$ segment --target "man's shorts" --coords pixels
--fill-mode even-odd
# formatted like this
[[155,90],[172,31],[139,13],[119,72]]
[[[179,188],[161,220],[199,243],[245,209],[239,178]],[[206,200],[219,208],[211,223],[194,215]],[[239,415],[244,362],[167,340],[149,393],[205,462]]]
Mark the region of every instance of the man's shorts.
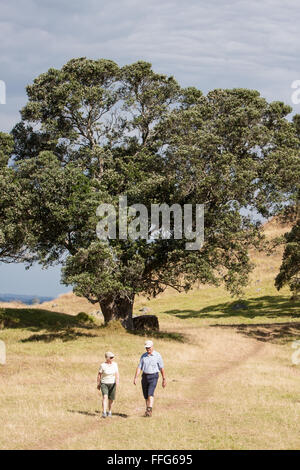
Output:
[[159,373],[150,374],[146,374],[144,373],[143,372],[141,384],[142,382],[142,387],[144,398],[146,399],[150,396],[154,396],[154,392],[158,381],[159,375]]
[[107,383],[101,383],[101,391],[103,396],[106,395],[108,395],[108,399],[113,400],[115,400],[116,392],[116,383],[111,383],[105,384]]

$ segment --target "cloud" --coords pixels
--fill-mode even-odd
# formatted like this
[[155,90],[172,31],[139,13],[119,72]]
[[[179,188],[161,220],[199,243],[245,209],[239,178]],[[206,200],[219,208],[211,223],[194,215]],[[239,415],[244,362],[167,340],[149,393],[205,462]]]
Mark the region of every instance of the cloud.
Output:
[[221,87],[241,87],[256,88],[269,99],[280,99],[290,103],[290,86],[293,80],[300,78],[298,63],[300,45],[297,40],[300,15],[297,1],[291,0],[284,2],[277,0],[251,1],[232,0],[225,3],[218,0],[207,1],[191,0],[186,4],[176,0],[163,2],[156,0],[150,2],[133,0],[114,0],[110,2],[90,0],[85,1],[54,0],[48,1],[29,0],[24,2],[12,0],[1,6],[0,35],[1,40],[0,79],[6,81],[9,92],[7,107],[0,107],[0,125],[4,122],[7,115],[7,130],[13,119],[18,120],[18,111],[25,100],[25,87],[38,75],[51,67],[60,67],[72,57],[86,56],[92,58],[105,57],[116,61],[121,65],[141,59],[152,62],[154,70],[174,76],[183,86],[194,85],[206,92],[210,89]]

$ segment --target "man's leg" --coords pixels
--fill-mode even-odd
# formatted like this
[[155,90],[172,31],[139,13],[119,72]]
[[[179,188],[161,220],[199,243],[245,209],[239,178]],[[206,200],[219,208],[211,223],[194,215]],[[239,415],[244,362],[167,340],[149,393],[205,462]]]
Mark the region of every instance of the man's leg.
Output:
[[155,374],[150,378],[148,386],[148,391],[147,408],[147,412],[146,410],[147,416],[151,417],[152,415],[152,410],[154,402],[154,392],[157,384],[158,378],[158,374]]
[[149,386],[147,376],[143,374],[141,383],[142,385],[143,397],[144,395],[145,400],[146,408],[145,412],[144,417],[148,417],[149,416],[148,411],[148,390]]
[[146,405],[147,407],[151,407],[152,409],[154,402],[154,397],[150,395],[146,401]]
[[153,416],[152,415],[152,410],[154,402],[154,397],[150,395],[146,401],[146,415],[149,417]]

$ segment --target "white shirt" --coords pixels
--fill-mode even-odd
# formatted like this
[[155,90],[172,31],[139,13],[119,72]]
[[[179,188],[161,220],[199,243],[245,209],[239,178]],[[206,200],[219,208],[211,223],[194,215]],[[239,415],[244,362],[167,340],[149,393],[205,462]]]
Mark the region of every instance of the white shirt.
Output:
[[118,366],[116,362],[111,362],[113,363],[109,364],[105,362],[100,365],[99,371],[102,375],[101,376],[101,383],[111,384],[115,383],[116,379],[115,374],[118,373]]

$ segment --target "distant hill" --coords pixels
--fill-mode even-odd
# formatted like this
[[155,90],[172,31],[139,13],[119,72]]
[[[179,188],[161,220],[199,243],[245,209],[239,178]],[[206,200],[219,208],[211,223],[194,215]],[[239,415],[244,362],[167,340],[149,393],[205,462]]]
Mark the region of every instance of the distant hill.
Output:
[[45,302],[53,300],[53,297],[40,296],[34,295],[28,295],[8,294],[1,294],[0,292],[0,302],[22,302],[23,304],[32,305],[32,304]]

